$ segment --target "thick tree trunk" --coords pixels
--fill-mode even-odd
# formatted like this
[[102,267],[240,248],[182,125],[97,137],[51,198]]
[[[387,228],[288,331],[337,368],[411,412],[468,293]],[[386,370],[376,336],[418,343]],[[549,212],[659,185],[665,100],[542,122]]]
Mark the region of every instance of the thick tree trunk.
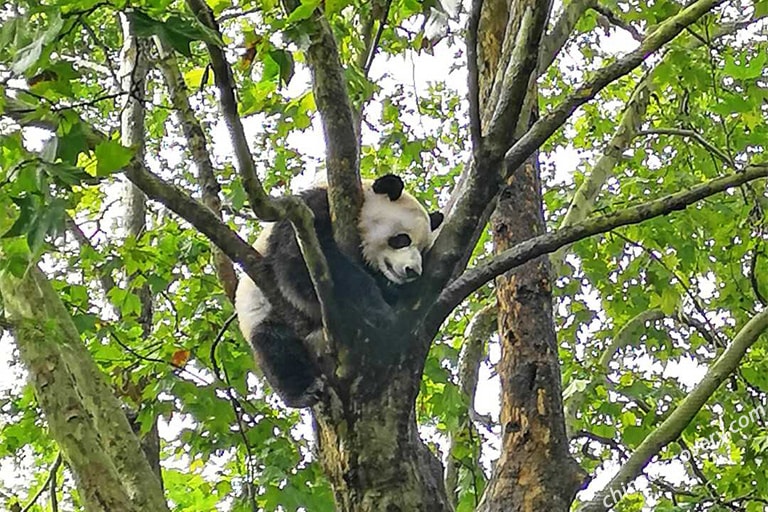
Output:
[[386,390],[373,395],[364,389],[359,389],[360,381],[350,386],[351,392],[341,400],[319,404],[314,409],[320,461],[334,491],[338,510],[344,512],[436,512],[451,511],[443,483],[442,465],[438,459],[420,439],[415,418],[414,405],[420,376],[402,366],[386,377]]
[[[497,279],[497,296],[499,304],[499,332],[502,345],[502,358],[498,366],[502,389],[501,423],[502,427],[502,454],[486,496],[485,510],[538,512],[543,511],[567,511],[584,478],[583,473],[569,453],[564,421],[557,341],[552,315],[552,299],[549,260],[545,255]],[[491,221],[496,250],[500,251],[545,231],[538,166],[535,159],[517,171],[503,192]]]

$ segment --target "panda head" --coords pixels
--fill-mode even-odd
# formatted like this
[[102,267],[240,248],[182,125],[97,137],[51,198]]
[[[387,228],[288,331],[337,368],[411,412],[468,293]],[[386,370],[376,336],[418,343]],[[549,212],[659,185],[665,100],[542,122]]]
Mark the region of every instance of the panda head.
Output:
[[364,198],[359,225],[363,258],[368,265],[379,271],[392,283],[400,285],[417,279],[422,273],[422,256],[431,246],[434,240],[436,231],[443,221],[443,215],[438,212],[429,213],[413,196],[404,191],[404,184],[400,177],[389,174],[372,181],[367,179],[363,181]]

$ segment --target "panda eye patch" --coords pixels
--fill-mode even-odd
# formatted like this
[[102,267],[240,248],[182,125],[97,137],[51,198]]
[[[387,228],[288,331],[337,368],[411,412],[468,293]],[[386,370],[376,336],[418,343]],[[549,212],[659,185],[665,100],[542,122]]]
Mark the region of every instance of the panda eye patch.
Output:
[[411,245],[411,239],[408,234],[403,233],[389,238],[388,243],[391,248],[395,249],[399,249],[407,247]]

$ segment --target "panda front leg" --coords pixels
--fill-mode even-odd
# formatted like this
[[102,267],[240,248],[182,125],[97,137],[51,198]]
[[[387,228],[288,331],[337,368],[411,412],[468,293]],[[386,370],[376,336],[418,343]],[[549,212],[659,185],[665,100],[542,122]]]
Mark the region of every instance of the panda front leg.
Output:
[[304,342],[295,332],[293,328],[277,320],[268,319],[253,328],[249,340],[261,368],[268,382],[273,389],[289,407],[300,408],[309,407],[319,401],[322,385],[321,376]]
[[276,311],[256,284],[247,276],[243,276],[238,286],[235,302],[240,327],[243,335],[252,347],[259,366],[270,385],[287,406],[297,408],[309,407],[318,401],[322,385],[321,374],[307,347],[292,325],[283,318],[290,313]]

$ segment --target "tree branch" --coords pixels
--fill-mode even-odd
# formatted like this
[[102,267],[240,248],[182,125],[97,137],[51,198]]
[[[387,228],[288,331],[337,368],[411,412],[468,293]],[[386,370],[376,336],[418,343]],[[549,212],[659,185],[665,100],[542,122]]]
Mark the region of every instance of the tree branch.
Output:
[[529,89],[529,83],[536,69],[541,38],[546,26],[550,2],[521,2],[523,13],[519,15],[520,24],[514,40],[512,53],[501,80],[501,92],[498,100],[494,106],[494,111],[487,128],[487,134],[484,144],[486,150],[494,156],[499,152],[507,151],[512,141],[512,137],[518,127],[519,118]]
[[[467,177],[460,182],[452,199],[446,221],[428,257],[425,267],[428,271],[427,278],[423,280],[426,297],[435,290],[440,290],[451,276],[465,265],[470,253],[466,248],[473,247],[491,211],[493,200],[505,176],[497,176],[502,161],[493,153],[499,147],[498,143],[484,145],[484,149],[473,156],[462,175]],[[724,0],[699,0],[663,22],[647,37],[637,50],[598,71],[593,78],[580,87],[550,113],[536,121],[530,129],[507,151],[503,158],[506,172],[512,172],[517,168],[567,120],[577,107],[595,97],[600,90],[617,79],[633,70],[650,54],[671,40],[689,25]],[[533,40],[534,17],[528,13],[528,41]],[[501,110],[513,112],[512,102],[508,102]],[[500,131],[495,134],[500,140],[506,135]],[[514,74],[515,65],[506,67]],[[520,85],[515,80],[514,87]],[[509,100],[513,99],[508,91]]]
[[[176,111],[186,139],[192,159],[198,172],[198,183],[200,187],[202,203],[221,218],[221,201],[219,196],[220,186],[216,178],[203,129],[193,110],[189,100],[189,91],[180,70],[172,49],[155,35],[154,40],[160,58],[158,63],[168,88],[170,99]],[[233,301],[237,283],[237,277],[231,260],[214,245],[212,253],[214,266],[219,280],[230,300]]]
[[664,318],[665,314],[659,309],[649,309],[643,311],[625,323],[617,333],[613,336],[613,340],[603,351],[598,363],[602,372],[608,373],[610,362],[619,350],[628,346],[634,341],[634,337],[640,329],[645,327],[646,322],[653,322]]
[[480,107],[479,75],[478,58],[478,31],[481,13],[483,4],[483,0],[473,0],[472,2],[466,30],[466,47],[468,78],[468,87],[469,119],[470,133],[473,153],[481,148],[482,133]]
[[[222,116],[228,129],[232,143],[239,172],[252,209],[259,219],[266,221],[276,221],[284,218],[284,212],[273,199],[267,195],[257,174],[237,108],[234,79],[232,72],[223,49],[211,42],[205,42],[211,61],[215,83],[219,92],[219,98]],[[187,0],[187,5],[201,23],[220,36],[218,25],[210,9],[204,0]]]
[[744,172],[728,175],[652,201],[579,223],[575,225],[529,239],[499,254],[488,263],[469,270],[448,285],[441,294],[429,314],[430,320],[439,324],[446,315],[473,291],[495,277],[532,259],[584,238],[609,231],[618,227],[637,223],[682,209],[702,199],[750,181],[768,176],[768,163],[747,168]]
[[22,278],[16,278],[9,272],[0,274],[0,291],[7,314],[13,323],[14,333],[21,358],[30,374],[30,380],[53,437],[59,445],[68,463],[76,474],[78,489],[87,509],[133,512],[141,510],[168,511],[159,481],[151,469],[120,405],[101,371],[82,342],[69,314],[48,280],[35,264],[31,264]]
[[577,23],[586,11],[596,3],[596,0],[571,0],[565,7],[562,13],[555,23],[551,31],[546,34],[542,39],[539,52],[537,74],[539,77],[543,74],[555,60],[574,30]]
[[594,77],[576,90],[554,109],[534,123],[530,130],[511,147],[505,156],[506,169],[513,170],[518,167],[567,120],[578,107],[594,98],[606,86],[636,68],[651,54],[673,39],[688,26],[725,0],[698,0],[692,4],[659,24],[655,30],[647,36],[637,49],[620,59],[596,72]]
[[[358,259],[360,243],[358,225],[360,209],[363,202],[362,186],[359,171],[359,139],[355,127],[355,118],[347,90],[346,82],[336,42],[329,24],[322,15],[316,13],[306,22],[311,25],[310,45],[307,51],[307,59],[311,69],[314,99],[321,117],[326,147],[326,164],[328,180],[328,196],[335,240],[344,253]],[[284,4],[289,12],[299,5],[296,0],[284,0]]]
[[[55,483],[56,474],[62,462],[62,455],[60,451],[50,468],[48,476],[46,480],[43,484],[29,501],[25,507],[20,512],[29,512],[46,488],[48,488],[54,481]],[[55,486],[51,489],[52,495],[52,500],[55,500]]]
[[474,405],[480,366],[488,340],[495,331],[498,311],[498,307],[495,303],[484,307],[476,313],[466,330],[459,358],[458,378],[460,391],[468,399],[466,416],[462,418],[455,432],[450,432],[445,473],[445,487],[452,504],[456,507],[456,495],[458,483],[458,467],[454,454],[459,443],[456,434],[473,427],[472,422],[477,416]]
[[737,367],[747,351],[768,327],[768,308],[750,319],[734,338],[731,344],[713,364],[702,380],[694,389],[675,409],[664,421],[661,425],[647,436],[611,481],[590,501],[579,507],[578,512],[601,512],[608,509],[604,502],[613,489],[623,488],[638,476],[651,459],[665,446],[676,439],[721,384]]
[[[252,208],[257,217],[265,221],[275,221],[288,218],[295,229],[301,250],[318,297],[325,326],[334,325],[326,321],[332,316],[338,315],[332,297],[332,284],[326,259],[320,247],[314,227],[312,212],[299,197],[293,196],[280,199],[270,198],[265,192],[256,172],[255,167],[238,113],[234,90],[234,78],[223,49],[211,42],[206,42],[220,98],[221,111],[230,133],[239,171]],[[222,223],[215,214],[175,188],[166,184],[141,166],[135,164],[125,172],[132,181],[137,180],[157,195],[155,196],[146,191],[147,195],[170,202],[164,204],[190,222],[202,233],[217,237],[210,239],[232,259],[244,265],[249,276],[257,282],[268,283],[272,281],[254,250],[243,250],[242,239],[229,229],[221,229]],[[220,32],[212,12],[204,0],[187,0],[187,4],[199,21],[220,36]],[[355,173],[359,198],[362,194],[355,157]],[[266,285],[262,290],[270,301],[280,298],[274,293],[266,294]],[[351,123],[351,108],[348,108],[350,129],[354,132]],[[212,229],[202,222],[212,222],[216,229]],[[325,23],[324,27],[330,34],[330,27]],[[353,137],[353,145],[357,148],[357,140]],[[353,225],[357,237],[357,221]],[[339,74],[343,86],[343,75]],[[331,189],[329,197],[335,193]],[[235,250],[228,253],[227,248]],[[316,94],[316,103],[320,103]],[[334,210],[331,204],[332,215]]]

